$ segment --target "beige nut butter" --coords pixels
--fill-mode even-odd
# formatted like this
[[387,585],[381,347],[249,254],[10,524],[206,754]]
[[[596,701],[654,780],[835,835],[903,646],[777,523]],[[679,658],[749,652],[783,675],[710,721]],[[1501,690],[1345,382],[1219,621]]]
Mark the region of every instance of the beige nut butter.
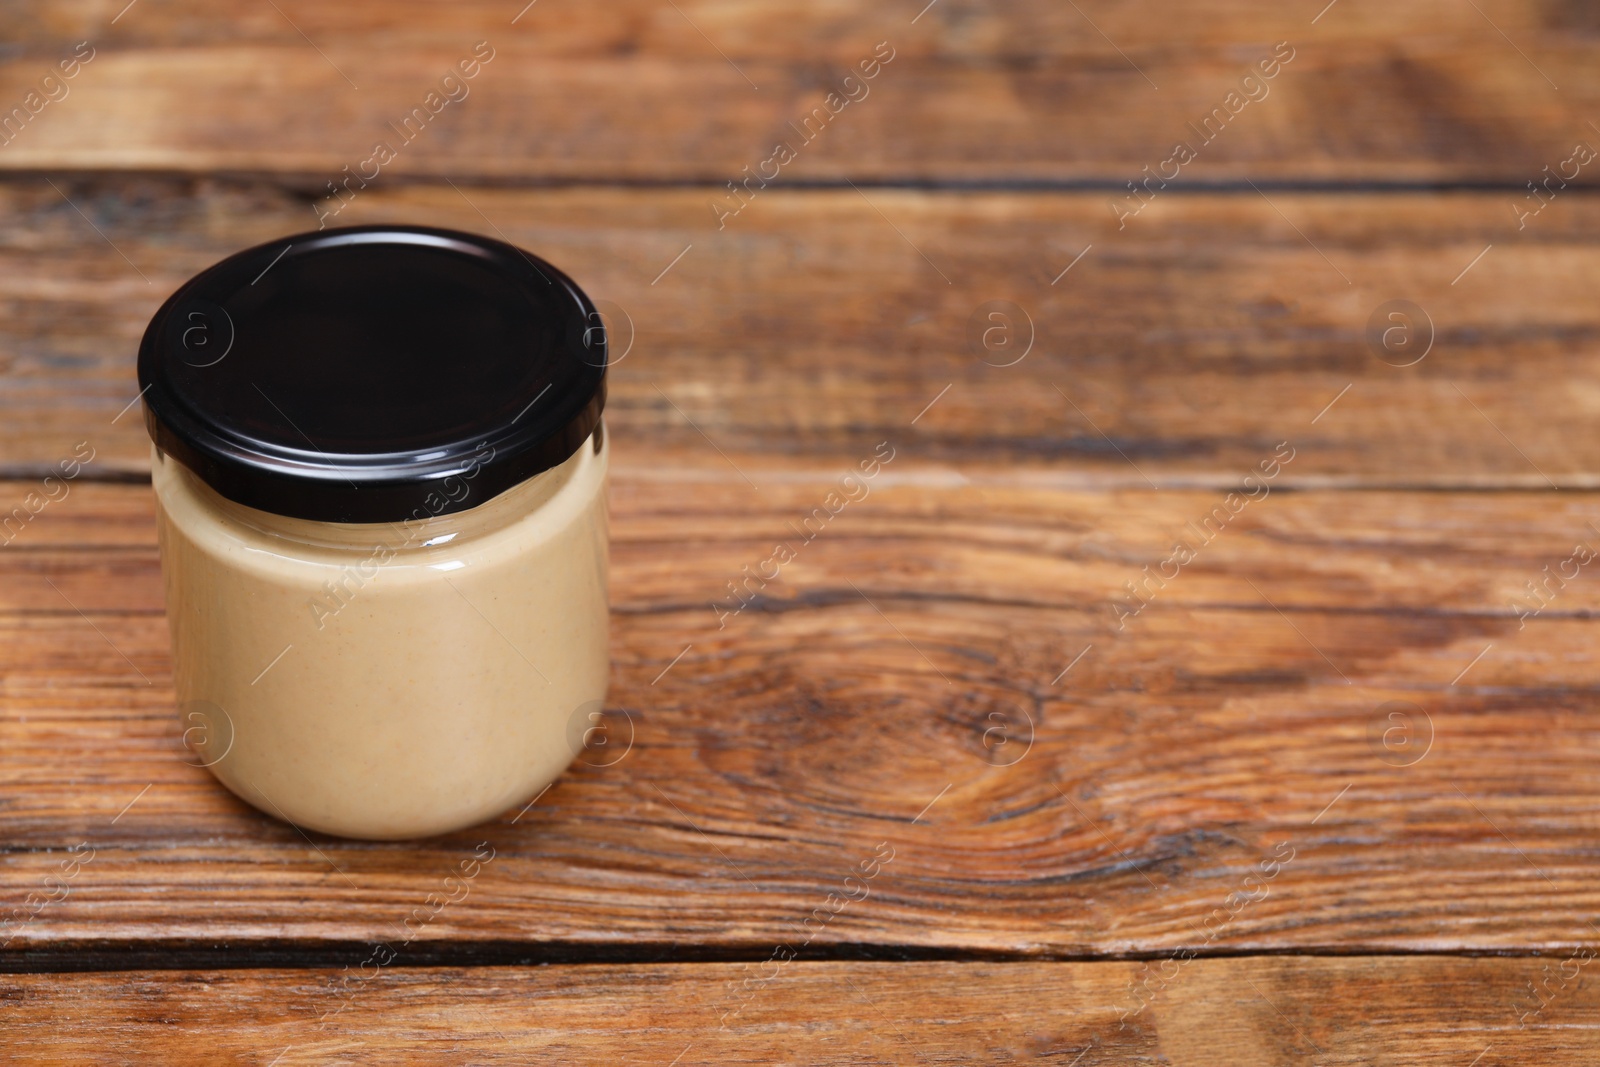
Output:
[[450,832],[494,817],[533,798],[571,763],[608,682],[606,467],[609,453],[599,415],[604,396],[605,336],[588,298],[552,266],[498,242],[447,231],[376,227],[300,235],[225,260],[180,289],[153,321],[141,351],[178,707],[193,758],[241,798],[268,814],[327,834],[391,840]]

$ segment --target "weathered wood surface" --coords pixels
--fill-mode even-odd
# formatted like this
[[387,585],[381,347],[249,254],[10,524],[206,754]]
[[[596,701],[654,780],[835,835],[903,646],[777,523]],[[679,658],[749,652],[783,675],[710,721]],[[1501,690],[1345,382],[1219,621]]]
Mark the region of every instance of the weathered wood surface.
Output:
[[[1056,1063],[1087,1067],[1160,1064],[1175,1067],[1282,1067],[1287,1064],[1458,1067],[1497,1065],[1584,1065],[1600,1057],[1600,1004],[1588,959],[1370,957],[1015,964],[792,962],[784,966],[655,965],[432,970],[395,967],[343,986],[338,971],[285,970],[0,976],[0,1047],[15,1064],[222,1062],[282,1067],[334,1063],[398,1063],[889,1064]],[[1542,1010],[1527,987],[1548,980]],[[1141,1012],[1133,988],[1152,990]]]
[[[883,41],[896,56],[785,172],[782,181],[1126,181],[1158,163],[1281,41],[1295,56],[1208,146],[1184,181],[1528,182],[1592,131],[1600,90],[1593,59],[1598,21],[1585,0],[1427,0],[1411,3],[1239,0],[984,4],[965,0],[911,0],[876,6],[716,0],[433,4],[139,3],[99,0],[47,5],[36,1],[7,4],[13,47],[0,67],[0,101],[12,107],[79,41],[91,42],[95,58],[0,153],[3,169],[147,168],[292,172],[314,190],[370,156],[375,141],[393,140],[399,153],[384,177],[726,182],[756,163]],[[495,56],[410,144],[390,131],[481,40]]]
[[[935,476],[891,463],[751,605],[720,627],[712,602],[822,501],[841,471],[795,465],[753,490],[704,447],[700,466],[663,471],[642,446],[618,439],[615,485],[613,747],[590,762],[610,762],[632,724],[633,746],[613,767],[576,767],[530,810],[454,836],[401,845],[311,839],[240,804],[186,759],[167,681],[167,643],[148,487],[79,484],[0,550],[0,901],[7,909],[58,896],[9,929],[0,967],[104,965],[130,946],[180,961],[273,950],[322,960],[333,947],[388,939],[481,840],[496,850],[465,901],[426,923],[408,951],[493,959],[644,952],[670,958],[758,954],[809,935],[813,951],[917,951],[1043,956],[1193,951],[1565,951],[1593,941],[1600,900],[1595,854],[1594,617],[1600,598],[1586,568],[1523,625],[1512,599],[1584,543],[1600,546],[1590,494],[1278,492],[1250,504],[1120,631],[1110,598],[1224,498],[1221,492],[1065,492]],[[894,852],[862,900],[841,904],[850,876],[884,844]],[[1237,898],[1274,859],[1282,861],[1261,900]],[[67,849],[85,841],[94,859],[73,866]]]
[[[435,186],[373,189],[352,202],[340,222],[410,221],[497,232],[547,256],[627,315],[633,347],[612,373],[608,418],[620,442],[651,442],[665,469],[716,442],[759,472],[794,455],[847,463],[886,438],[905,443],[908,465],[949,464],[1048,485],[1230,485],[1287,439],[1300,451],[1285,480],[1307,485],[1600,487],[1600,393],[1593,384],[1600,346],[1600,201],[1570,191],[1518,231],[1507,192],[1442,196],[1257,194],[1158,197],[1120,231],[1101,194],[930,194],[904,190],[764,192],[720,233],[699,190],[505,190]],[[130,178],[97,180],[17,178],[0,185],[0,307],[0,470],[39,472],[87,440],[97,453],[90,476],[147,471],[148,445],[134,400],[134,350],[150,313],[184,279],[233,250],[315,225],[307,204],[272,184]],[[1415,366],[1390,366],[1366,336],[1373,313],[1394,299],[1414,300],[1432,321],[1433,349]],[[982,349],[983,306],[1013,300],[1032,321],[1035,343],[1024,359],[1006,367],[1027,328],[1017,315],[1012,349]]]
[[[776,4],[737,0],[342,5],[26,0],[6,5],[0,119],[82,40],[95,54],[0,150],[0,478],[0,753],[0,1059],[9,1062],[796,1062],[1544,1065],[1594,1062],[1597,1002],[1586,968],[1598,928],[1593,565],[1547,580],[1600,541],[1599,206],[1590,161],[1534,215],[1526,185],[1600,140],[1600,17],[1579,0],[977,2]],[[382,845],[306,836],[239,803],[187,759],[175,711],[132,354],[151,311],[180,282],[232,250],[317,226],[401,220],[495,233],[550,257],[605,303],[633,347],[611,376],[614,667],[608,739],[528,809],[445,839]],[[769,555],[881,441],[896,459],[735,616],[726,585]],[[791,131],[881,40],[895,57],[813,140]],[[1192,130],[1280,40],[1294,57],[1209,143]],[[409,140],[393,129],[481,40],[494,57]],[[15,515],[49,468],[92,447],[86,474],[18,530]],[[782,140],[797,153],[734,217],[727,187]],[[1200,151],[1142,207],[1125,187],[1182,139]],[[335,217],[327,184],[364,165],[380,138],[399,150]],[[977,342],[998,300],[1022,309],[1035,339],[1024,359],[1015,308],[1003,348]],[[1229,515],[1227,492],[1287,448],[1269,493]],[[1164,580],[1175,540],[1218,513],[1227,527]],[[1375,342],[1402,299],[1425,315],[1389,349]],[[338,972],[389,952],[393,963],[348,986]],[[459,899],[444,879],[493,847]]]

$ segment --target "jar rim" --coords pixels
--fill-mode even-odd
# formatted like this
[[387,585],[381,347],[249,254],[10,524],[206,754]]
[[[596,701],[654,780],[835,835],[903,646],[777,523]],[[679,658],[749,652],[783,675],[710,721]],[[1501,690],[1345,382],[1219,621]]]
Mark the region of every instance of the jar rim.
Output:
[[194,514],[194,508],[258,545],[269,541],[289,556],[328,557],[371,554],[376,548],[391,558],[454,552],[499,536],[531,517],[572,506],[560,504],[591,479],[590,468],[597,464],[603,472],[608,461],[599,432],[590,439],[596,447],[580,449],[562,463],[493,496],[482,495],[474,482],[465,477],[451,486],[462,506],[392,521],[348,523],[300,518],[262,510],[224,497],[175,457],[155,453],[155,487],[164,506],[170,507],[174,492],[191,503],[182,510]]

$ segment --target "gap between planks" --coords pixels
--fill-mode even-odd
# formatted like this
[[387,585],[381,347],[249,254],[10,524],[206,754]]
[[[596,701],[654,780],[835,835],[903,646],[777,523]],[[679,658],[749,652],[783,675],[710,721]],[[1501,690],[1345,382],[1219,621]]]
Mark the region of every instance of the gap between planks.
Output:
[[[1244,176],[1236,178],[1192,179],[1162,191],[1162,196],[1175,198],[1222,195],[1257,196],[1262,192],[1339,195],[1375,195],[1412,194],[1423,196],[1456,193],[1526,193],[1526,182],[1507,179],[1299,179]],[[838,177],[785,178],[780,188],[790,191],[849,191],[855,188],[952,193],[1101,193],[1123,195],[1127,193],[1127,177],[1111,175],[1101,178],[932,178],[918,175],[856,176],[845,174]],[[323,173],[197,167],[192,169],[133,166],[129,167],[7,168],[0,164],[0,183],[53,179],[70,180],[140,179],[232,182],[304,191],[307,202],[320,199],[328,177]],[[385,187],[442,187],[452,185],[484,189],[678,190],[722,192],[727,176],[709,171],[705,177],[683,178],[622,177],[604,173],[574,176],[441,175],[421,173],[385,175]],[[1571,183],[1562,190],[1564,196],[1600,192],[1600,182]]]
[[[219,971],[271,968],[311,970],[340,968],[367,954],[378,941],[256,942],[229,947],[207,939],[198,941],[101,941],[89,946],[57,946],[0,953],[0,974],[26,974]],[[763,941],[746,946],[676,943],[460,941],[414,941],[386,967],[398,970],[458,967],[584,966],[767,963],[775,948]],[[1113,953],[1034,952],[905,944],[853,942],[810,946],[795,962],[1030,964],[1112,964],[1163,960],[1192,949],[1179,946]],[[1275,958],[1336,959],[1497,958],[1520,959],[1560,958],[1578,945],[1545,944],[1496,950],[1343,948],[1315,946],[1259,946],[1192,950],[1195,959],[1240,960]]]

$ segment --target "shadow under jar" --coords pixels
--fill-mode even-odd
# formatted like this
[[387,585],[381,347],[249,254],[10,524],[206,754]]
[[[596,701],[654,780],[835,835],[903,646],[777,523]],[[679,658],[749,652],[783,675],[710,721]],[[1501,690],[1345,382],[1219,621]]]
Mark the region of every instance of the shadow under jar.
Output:
[[179,712],[195,759],[249,804],[296,824],[345,837],[395,839],[444,833],[484,821],[537,794],[577,756],[608,683],[606,448],[601,420],[607,360],[606,333],[590,299],[558,269],[509,245],[464,233],[410,227],[362,227],[293,236],[231,256],[187,282],[155,315],[140,346],[139,374],[154,451],[153,474]]

